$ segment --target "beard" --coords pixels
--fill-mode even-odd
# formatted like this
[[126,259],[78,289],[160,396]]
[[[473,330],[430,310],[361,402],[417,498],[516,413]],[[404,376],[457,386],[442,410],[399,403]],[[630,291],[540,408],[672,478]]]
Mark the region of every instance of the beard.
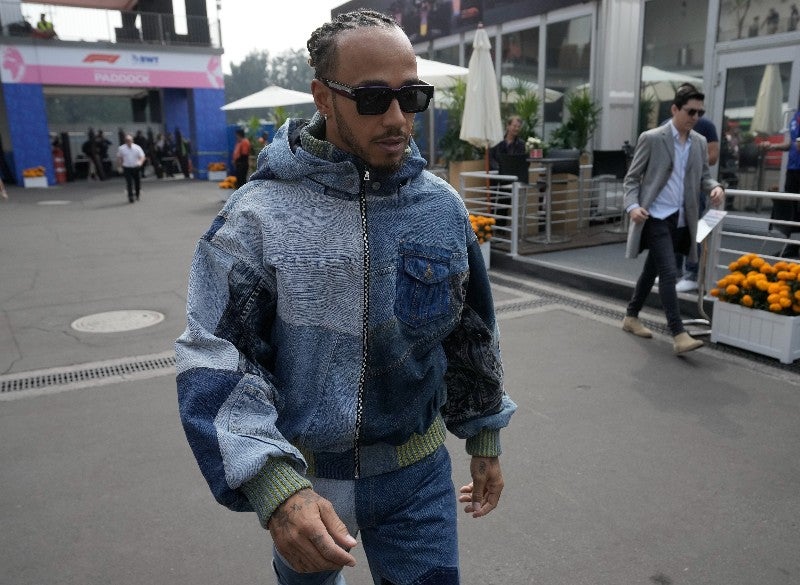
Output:
[[352,130],[351,126],[346,122],[344,117],[338,108],[336,98],[334,98],[332,105],[336,118],[338,133],[347,150],[365,162],[374,171],[380,174],[392,174],[398,171],[402,166],[409,152],[408,145],[410,141],[410,136],[406,136],[402,129],[390,129],[376,140],[392,137],[404,137],[406,141],[406,148],[403,154],[395,160],[381,161],[378,162],[371,160],[370,155],[366,147],[361,145]]

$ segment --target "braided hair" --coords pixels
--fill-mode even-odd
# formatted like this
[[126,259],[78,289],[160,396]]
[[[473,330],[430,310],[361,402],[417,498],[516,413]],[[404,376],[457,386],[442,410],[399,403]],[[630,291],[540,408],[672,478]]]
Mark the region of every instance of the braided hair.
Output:
[[315,77],[328,77],[336,67],[336,44],[338,36],[345,31],[368,27],[391,28],[399,28],[398,23],[390,17],[377,11],[365,9],[358,10],[337,15],[332,21],[321,26],[312,33],[307,43],[309,55],[308,63],[315,71]]

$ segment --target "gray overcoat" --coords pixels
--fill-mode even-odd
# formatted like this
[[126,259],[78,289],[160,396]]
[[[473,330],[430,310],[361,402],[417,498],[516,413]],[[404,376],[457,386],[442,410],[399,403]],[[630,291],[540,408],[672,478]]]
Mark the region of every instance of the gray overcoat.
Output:
[[[647,210],[666,184],[672,172],[674,161],[674,142],[671,124],[668,123],[644,132],[640,135],[630,167],[625,177],[623,185],[625,195],[624,204],[626,209],[635,202]],[[708,163],[707,142],[703,136],[693,130],[690,131],[691,145],[684,180],[684,209],[686,222],[693,243],[696,237],[699,209],[699,196],[707,198],[710,191],[720,184],[711,177]],[[642,230],[645,223],[638,224],[632,221],[629,226],[626,250],[626,258],[635,258],[639,255]],[[697,262],[697,246],[691,246],[688,257],[690,261]]]

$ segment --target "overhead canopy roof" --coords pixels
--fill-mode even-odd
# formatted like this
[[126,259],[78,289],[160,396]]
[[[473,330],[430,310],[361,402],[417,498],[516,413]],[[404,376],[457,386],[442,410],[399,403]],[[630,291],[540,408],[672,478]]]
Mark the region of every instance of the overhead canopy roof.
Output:
[[73,7],[128,11],[133,9],[139,0],[46,0],[48,5],[70,6]]

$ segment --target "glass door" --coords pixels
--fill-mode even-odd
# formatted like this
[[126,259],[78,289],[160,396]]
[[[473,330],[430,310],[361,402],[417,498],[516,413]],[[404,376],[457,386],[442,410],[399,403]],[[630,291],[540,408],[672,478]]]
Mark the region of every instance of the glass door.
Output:
[[[764,191],[783,190],[784,158],[781,151],[765,153],[757,146],[763,142],[783,143],[790,117],[798,106],[800,60],[794,50],[776,48],[721,55],[717,90],[714,97],[713,120],[720,136],[720,150],[718,179],[726,181],[730,188]],[[759,203],[746,200],[730,202],[734,209],[746,209]]]

